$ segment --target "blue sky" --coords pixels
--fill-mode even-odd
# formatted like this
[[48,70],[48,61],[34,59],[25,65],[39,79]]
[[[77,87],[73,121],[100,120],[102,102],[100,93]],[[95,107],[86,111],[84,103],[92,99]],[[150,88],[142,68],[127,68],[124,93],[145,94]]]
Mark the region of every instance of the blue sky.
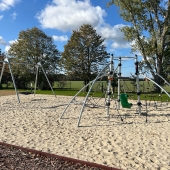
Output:
[[[128,24],[121,19],[118,14],[116,7],[112,6],[109,8],[106,7],[108,0],[49,0],[0,0],[0,47],[3,53],[8,50],[10,44],[17,40],[20,31],[25,30],[28,28],[37,27],[45,32],[48,36],[52,36],[57,47],[62,53],[63,48],[72,33],[72,30],[76,30],[83,24],[91,24],[102,37],[106,39],[105,41],[108,53],[113,53],[115,57],[124,56],[134,56],[134,54],[130,54],[131,47],[129,42],[125,41],[123,33],[120,30],[121,27]],[[126,62],[126,67],[133,66],[134,62]]]

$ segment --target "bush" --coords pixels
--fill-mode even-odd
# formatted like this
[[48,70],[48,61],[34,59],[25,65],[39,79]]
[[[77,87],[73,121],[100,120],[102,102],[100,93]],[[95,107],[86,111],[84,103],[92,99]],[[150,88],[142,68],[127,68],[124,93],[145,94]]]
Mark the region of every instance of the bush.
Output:
[[[41,82],[38,86],[38,89],[43,90],[51,90],[51,89],[47,81],[45,81]],[[53,82],[50,82],[50,83],[52,87]]]

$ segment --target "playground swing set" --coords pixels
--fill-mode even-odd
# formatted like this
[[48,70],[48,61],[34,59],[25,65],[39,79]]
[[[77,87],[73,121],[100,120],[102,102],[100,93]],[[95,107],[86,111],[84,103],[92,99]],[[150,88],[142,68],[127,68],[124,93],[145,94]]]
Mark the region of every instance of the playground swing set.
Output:
[[0,76],[0,84],[1,82],[4,71],[5,65],[8,65],[9,69],[12,79],[13,84],[15,91],[18,101],[19,104],[20,102],[20,100],[18,92],[15,81],[13,73],[12,74],[11,64],[20,64],[28,66],[29,65],[34,65],[36,68],[36,76],[34,86],[35,84],[34,91],[34,97],[36,92],[37,86],[38,74],[39,68],[41,68],[48,83],[54,96],[56,96],[53,89],[47,76],[43,67],[39,61],[37,64],[24,63],[18,62],[10,62],[7,56],[6,57],[3,61],[0,61],[2,64],[3,62],[3,64]]
[[[112,84],[114,77],[115,79],[114,75],[117,74],[117,92],[118,90],[117,96],[118,96],[116,100],[116,108],[118,115],[121,119],[123,122],[123,120],[119,112],[120,109],[123,108],[127,109],[131,109],[134,104],[130,103],[128,100],[128,94],[124,93],[121,93],[121,86],[120,82],[123,77],[122,78],[121,74],[122,58],[124,57],[113,58],[113,55],[110,55],[110,61],[99,73],[94,80],[90,82],[81,89],[80,90],[70,101],[65,108],[60,117],[61,120],[63,118],[66,111],[74,101],[79,94],[81,92],[88,86],[90,86],[89,90],[86,95],[86,96],[83,101],[78,120],[77,125],[77,127],[79,127],[82,116],[84,109],[87,105],[86,104],[88,101],[89,96],[94,85],[101,77],[106,76],[108,77],[107,90],[106,88],[105,100],[106,116],[110,117],[109,116],[111,98],[112,93],[113,94],[112,88]],[[148,110],[148,105],[145,101],[145,105],[141,103],[140,94],[141,96],[140,82],[139,84],[140,79],[139,76],[143,77],[143,78],[148,80],[160,88],[162,92],[166,93],[168,97],[170,97],[169,93],[162,87],[150,78],[143,72],[139,73],[139,66],[138,57],[136,54],[135,57],[126,57],[126,59],[135,60],[135,75],[133,76],[135,80],[136,87],[137,103],[135,104],[137,107],[136,111],[139,116],[141,116],[142,110],[142,106],[146,106],[145,109],[146,116],[147,116]],[[118,65],[114,70],[114,64],[113,60],[117,60],[119,61]],[[165,79],[156,73],[154,74],[156,74],[165,81],[166,84],[170,85]]]
[[[115,110],[117,110],[118,115],[121,119],[123,122],[123,120],[119,112],[120,108],[130,109],[135,105],[137,106],[136,113],[140,116],[142,112],[142,106],[144,106],[145,105],[141,103],[141,97],[140,99],[141,92],[139,80],[139,76],[142,76],[146,81],[146,79],[150,82],[151,82],[156,86],[158,86],[161,90],[161,94],[164,92],[169,97],[170,97],[169,93],[162,87],[153,80],[147,76],[145,72],[143,72],[139,73],[139,68],[138,64],[139,64],[137,55],[134,56],[136,57],[126,57],[126,59],[135,60],[135,75],[132,77],[134,78],[136,87],[137,103],[133,104],[128,101],[128,95],[124,90],[124,93],[121,93],[121,80],[131,78],[129,77],[125,77],[125,78],[121,76],[122,62],[122,58],[124,57],[113,58],[113,55],[110,56],[110,62],[101,70],[93,81],[91,81],[82,88],[70,101],[62,113],[60,117],[61,120],[69,106],[73,103],[80,92],[83,92],[86,87],[89,86],[89,90],[86,95],[82,103],[82,107],[81,108],[80,113],[77,124],[77,127],[81,126],[80,125],[81,118],[84,111],[84,109],[87,105],[92,89],[97,81],[101,79],[105,76],[108,78],[107,87],[105,91],[105,102],[106,116],[109,117],[110,115],[110,109],[111,100],[112,100],[111,96],[113,93],[113,80],[115,79],[115,75],[117,75],[117,99],[115,100],[116,106]],[[7,56],[3,61],[1,61],[3,64],[0,77],[0,84],[1,82],[5,65],[8,65],[11,75],[16,94],[19,103],[21,102],[20,101],[14,78],[11,67],[11,63],[10,64],[9,60]],[[12,64],[16,64],[33,65],[36,67],[36,74],[35,83],[34,94],[35,96],[37,86],[38,72],[39,67],[41,68],[53,93],[56,96],[45,72],[40,62],[36,64],[22,63],[12,63]],[[156,73],[154,73],[158,76],[169,86],[170,86],[170,85],[163,77]],[[145,99],[146,116],[147,116],[149,103],[148,105]],[[118,65],[115,69],[114,67],[114,60],[118,60],[119,61]],[[155,102],[155,107],[157,110],[157,105]],[[161,95],[158,96],[161,97]]]

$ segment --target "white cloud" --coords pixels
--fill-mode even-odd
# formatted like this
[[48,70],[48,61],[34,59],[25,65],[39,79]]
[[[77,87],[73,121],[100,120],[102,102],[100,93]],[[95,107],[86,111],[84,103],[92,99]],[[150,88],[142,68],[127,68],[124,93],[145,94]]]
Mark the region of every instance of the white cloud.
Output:
[[3,15],[0,15],[0,21],[3,17]]
[[78,29],[81,25],[85,24],[89,24],[95,27],[103,23],[104,22],[103,18],[106,14],[105,10],[98,6],[95,7],[91,5],[90,0],[79,1],[73,0],[53,0],[52,3],[47,5],[44,10],[37,14],[36,18],[37,17],[42,27],[45,28],[57,29],[64,32],[64,31],[68,31]]
[[56,41],[61,41],[61,42],[69,40],[68,39],[68,37],[66,36],[57,36],[53,35],[52,38]]
[[4,11],[10,9],[10,8],[16,6],[14,5],[22,0],[0,0],[0,11]]
[[0,36],[0,45],[4,45],[5,46],[7,44],[5,40]]
[[131,44],[129,42],[125,42],[119,43],[121,42],[117,43],[119,42],[113,42],[111,46],[111,47],[115,49],[122,48],[122,49],[125,48],[131,48]]
[[124,39],[124,34],[120,29],[126,25],[120,24],[118,24],[114,26],[110,26],[109,24],[105,24],[101,27],[96,28],[98,32],[102,37],[106,39],[106,41],[111,41],[112,43],[111,48],[117,49],[120,48],[131,48],[131,43],[130,43]]
[[97,28],[97,29],[101,36],[107,39],[111,39],[112,41],[112,39],[117,40],[123,40],[124,36],[124,35],[120,30],[120,28],[124,27],[126,25],[120,24],[113,26],[108,25],[110,24],[105,24],[104,26]]
[[[57,0],[52,0],[52,3],[46,5],[46,7],[40,12],[36,16],[40,23],[43,28],[57,29],[63,32],[70,31],[78,29],[81,25],[85,24],[89,24],[92,25],[101,36],[106,39],[104,43],[107,44],[111,44],[111,48],[115,48],[113,49],[109,49],[112,50],[122,48],[131,48],[131,44],[125,40],[124,39],[124,34],[119,29],[126,25],[120,24],[113,26],[112,26],[106,23],[105,22],[104,17],[108,14],[106,14],[105,10],[98,6],[92,6],[92,5],[89,0]],[[54,40],[58,41],[62,41],[63,37],[59,38],[60,37],[55,37]]]
[[14,11],[11,15],[14,21],[16,19],[17,13],[15,12]]
[[16,39],[14,40],[10,40],[9,43],[11,46],[14,42],[15,43],[19,41]]
[[10,48],[10,46],[6,46],[5,48],[5,52],[9,52],[8,51]]

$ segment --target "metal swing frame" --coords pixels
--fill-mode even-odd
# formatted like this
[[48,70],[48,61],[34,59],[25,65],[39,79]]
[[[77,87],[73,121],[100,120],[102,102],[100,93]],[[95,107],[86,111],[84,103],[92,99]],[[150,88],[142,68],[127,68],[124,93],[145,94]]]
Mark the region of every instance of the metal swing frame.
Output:
[[[12,79],[13,84],[15,89],[15,91],[17,98],[19,104],[20,102],[20,100],[16,85],[14,77],[12,72],[11,65],[11,64],[7,56],[6,56],[3,61],[0,61],[0,62],[4,63],[3,64],[0,76],[0,85],[1,83],[2,78],[4,71],[5,65],[8,65],[9,69]],[[37,85],[38,75],[39,67],[41,68],[48,83],[54,96],[56,97],[56,96],[53,89],[47,76],[43,67],[39,61],[35,66],[36,66],[36,74],[35,83],[34,92],[34,96],[35,96]],[[33,65],[35,64],[21,63],[14,63],[17,64],[22,64],[29,65]]]
[[15,82],[15,80],[12,72],[11,65],[8,58],[7,57],[3,60],[5,61],[0,61],[0,62],[4,63],[3,64],[0,77],[0,85],[1,83],[2,78],[4,71],[5,65],[7,64],[9,68],[12,79],[13,84],[15,89],[16,96],[19,104],[20,102],[20,100],[17,89]]

